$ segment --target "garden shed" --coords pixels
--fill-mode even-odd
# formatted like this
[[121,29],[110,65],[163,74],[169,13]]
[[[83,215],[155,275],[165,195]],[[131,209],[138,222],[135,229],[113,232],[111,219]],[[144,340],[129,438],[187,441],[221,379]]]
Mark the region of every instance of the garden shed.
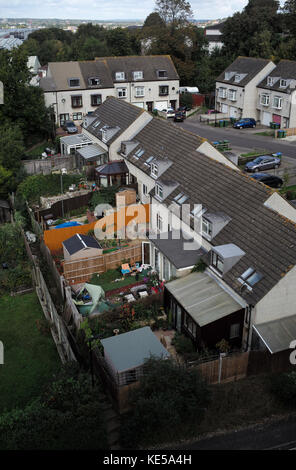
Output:
[[103,252],[102,248],[95,238],[87,235],[79,234],[75,234],[75,235],[66,240],[62,242],[64,255],[64,259],[67,261],[74,260],[82,258],[89,258],[101,255]]
[[120,334],[101,340],[104,350],[104,354],[106,365],[118,386],[127,385],[138,380],[142,374],[143,367],[145,360],[151,357],[164,358],[169,358],[170,354],[153,333],[149,326],[130,331],[126,333]]

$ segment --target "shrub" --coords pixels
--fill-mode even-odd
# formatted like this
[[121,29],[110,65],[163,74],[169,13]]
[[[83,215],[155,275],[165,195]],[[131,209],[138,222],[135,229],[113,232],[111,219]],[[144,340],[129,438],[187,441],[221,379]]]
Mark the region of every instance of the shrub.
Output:
[[207,265],[204,261],[200,259],[195,265],[192,269],[191,272],[204,272],[207,267]]
[[184,335],[177,332],[175,336],[172,341],[172,343],[176,349],[177,353],[182,354],[191,353],[195,352],[195,348],[192,342],[189,338]]
[[184,430],[194,423],[202,421],[205,410],[210,401],[210,395],[207,386],[197,370],[188,370],[183,366],[170,359],[166,360],[151,358],[145,363],[143,377],[141,377],[139,387],[130,394],[131,411],[123,416],[121,431],[121,444],[127,448],[134,448],[140,445],[151,443],[158,443],[160,439],[174,438],[178,435],[184,435]]
[[271,389],[275,396],[282,402],[288,405],[290,404],[294,404],[296,400],[296,370],[291,372],[273,376],[271,380]]

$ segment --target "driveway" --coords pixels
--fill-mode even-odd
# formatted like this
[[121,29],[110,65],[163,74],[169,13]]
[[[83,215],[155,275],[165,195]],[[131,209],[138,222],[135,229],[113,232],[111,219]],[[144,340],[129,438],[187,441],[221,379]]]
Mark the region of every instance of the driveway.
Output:
[[[238,147],[248,149],[261,149],[271,153],[282,152],[282,154],[296,160],[296,142],[283,142],[279,139],[275,139],[271,137],[261,136],[254,134],[254,129],[233,129],[232,127],[224,128],[213,127],[199,122],[199,115],[195,115],[188,118],[182,123],[176,123],[176,124],[193,133],[206,138],[210,141],[215,141],[225,139],[229,140],[232,147]],[[258,128],[258,132],[262,131]]]

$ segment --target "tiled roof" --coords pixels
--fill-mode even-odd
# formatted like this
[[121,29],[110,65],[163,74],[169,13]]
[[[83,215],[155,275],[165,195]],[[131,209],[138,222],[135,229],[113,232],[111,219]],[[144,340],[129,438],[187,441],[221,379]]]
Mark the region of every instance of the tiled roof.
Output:
[[115,57],[99,58],[95,60],[105,63],[109,69],[113,80],[115,80],[115,72],[125,72],[126,79],[123,81],[133,81],[133,77],[132,72],[137,71],[143,71],[143,81],[152,81],[159,80],[157,72],[164,69],[167,73],[167,80],[178,80],[179,78],[172,60],[169,55],[156,55],[154,56],[125,56]]
[[[103,88],[113,88],[113,83],[110,71],[104,61],[85,61],[83,62],[79,62],[80,69],[84,79],[87,88],[92,88],[96,89]],[[95,87],[90,87],[89,82],[88,84],[88,79],[94,77],[98,77],[100,80],[100,84]]]
[[[216,80],[216,82],[220,82],[228,84],[233,84],[237,86],[244,86],[248,84],[270,61],[267,59],[263,59],[248,57],[239,57],[220,74]],[[225,72],[235,72],[239,74],[247,74],[239,83],[235,83],[234,76],[229,80],[225,80]]]
[[[172,164],[161,176],[159,180],[175,181],[179,185],[163,202],[168,206],[172,203],[175,196],[182,192],[189,197],[185,203],[191,205],[190,210],[197,204],[201,204],[210,214],[222,213],[228,218],[228,222],[211,242],[213,246],[223,245],[233,243],[246,253],[223,277],[227,284],[231,287],[249,303],[257,303],[273,287],[296,262],[296,225],[263,205],[273,193],[271,189],[241,172],[230,168],[203,154],[196,150],[202,142],[201,138],[193,135],[172,124],[155,118],[145,128],[133,138],[140,144],[126,156],[126,160],[150,175],[150,168],[145,163],[149,156],[168,157]],[[237,280],[250,266],[263,275],[262,279],[253,286],[253,291],[241,290],[241,285]],[[141,147],[145,152],[138,160],[134,156],[135,151]],[[154,189],[149,193],[154,196]]]
[[[280,87],[280,79],[284,79],[289,80],[289,79],[296,80],[296,61],[285,60],[281,60],[277,66],[270,72],[268,76],[257,85],[258,88],[266,88],[264,89],[279,91],[285,93],[290,93],[291,89],[289,86],[286,88]],[[267,85],[267,77],[275,77],[280,78],[271,86]],[[295,90],[294,86],[293,90]]]
[[[112,97],[108,97],[94,112],[92,116],[97,118],[85,129],[93,135],[102,141],[102,133],[100,129],[104,126],[115,127],[119,127],[118,131],[113,136],[107,143],[109,145],[123,133],[140,115],[143,111],[142,109],[119,99]],[[101,123],[96,127],[97,122]]]

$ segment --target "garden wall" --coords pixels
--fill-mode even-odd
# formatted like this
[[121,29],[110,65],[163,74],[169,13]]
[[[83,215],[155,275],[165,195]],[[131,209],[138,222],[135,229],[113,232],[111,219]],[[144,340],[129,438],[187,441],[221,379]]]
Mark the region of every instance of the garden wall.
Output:
[[43,159],[23,160],[22,162],[27,174],[29,175],[38,174],[42,174],[46,175],[51,173],[52,171],[59,170],[62,168],[66,168],[69,172],[75,168],[75,159],[73,155],[65,157],[57,156],[50,157],[46,159],[42,160]]
[[50,208],[46,209],[42,209],[35,212],[36,219],[40,222],[42,217],[44,217],[47,215],[52,214],[54,219],[58,219],[58,218],[62,217],[63,210],[64,208],[64,215],[71,211],[88,205],[93,193],[89,192],[90,193],[83,194],[79,196],[72,197],[66,198],[68,199],[63,199],[63,205],[61,200],[60,200],[53,204]]
[[207,362],[203,362],[195,366],[196,368],[201,374],[208,384],[214,384],[232,381],[236,380],[241,379],[247,376],[248,362],[249,356],[249,352],[245,352],[243,353],[236,353],[230,354],[224,357],[219,358]]

